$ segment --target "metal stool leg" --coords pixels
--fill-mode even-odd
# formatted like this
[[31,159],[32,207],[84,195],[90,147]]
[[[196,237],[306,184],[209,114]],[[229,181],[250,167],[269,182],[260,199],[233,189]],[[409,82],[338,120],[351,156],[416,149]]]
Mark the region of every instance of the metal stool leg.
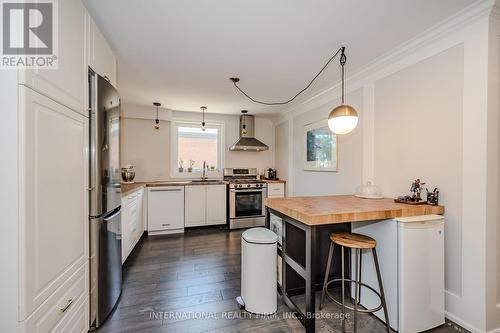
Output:
[[354,310],[354,319],[353,317],[354,325],[354,333],[358,332],[357,331],[357,308],[359,303],[358,294],[359,289],[357,284],[361,281],[358,280],[359,276],[359,268],[358,264],[359,258],[359,251],[361,250],[355,249],[355,289]]
[[359,251],[359,275],[358,282],[360,282],[358,285],[358,306],[360,303],[361,297],[361,293],[362,287],[361,289],[362,273],[362,249],[357,250]]
[[345,276],[344,270],[345,266],[344,261],[344,254],[345,250],[344,246],[341,247],[342,253],[341,259],[342,263],[341,272],[342,273],[341,278],[342,298],[342,321],[345,322],[345,303],[344,305],[345,299]]
[[[362,250],[360,250],[359,263],[359,277],[358,281],[361,282],[362,280],[361,276],[362,266]],[[351,262],[352,260],[352,250],[353,249],[349,248],[349,267],[348,271],[352,274]],[[351,285],[348,290],[349,297],[351,304],[354,304],[354,300],[353,296],[351,292]],[[359,284],[358,287],[358,305],[360,304],[361,294],[361,284]],[[356,285],[353,286],[356,287]]]
[[321,297],[319,306],[319,310],[323,309],[322,308],[326,292],[329,274],[330,272],[333,255],[334,247],[334,243],[330,242],[329,252],[327,261],[327,265],[324,280]]
[[390,331],[390,327],[388,314],[383,286],[378,260],[375,247],[374,249],[373,247],[372,252],[373,256],[379,285],[381,298],[381,301],[384,312],[387,331],[389,333]]

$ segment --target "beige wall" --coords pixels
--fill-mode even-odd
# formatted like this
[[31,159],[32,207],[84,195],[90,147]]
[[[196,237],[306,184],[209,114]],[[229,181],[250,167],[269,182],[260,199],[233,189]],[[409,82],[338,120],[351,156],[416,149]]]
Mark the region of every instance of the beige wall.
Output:
[[[171,180],[170,169],[170,123],[167,119],[192,120],[201,120],[201,115],[197,112],[183,112],[175,111],[161,112],[165,120],[161,120],[161,127],[159,131],[153,129],[153,119],[139,119],[138,115],[142,116],[154,117],[154,112],[150,112],[152,108],[124,104],[122,122],[121,149],[121,165],[131,164],[135,166],[136,174],[135,181]],[[274,167],[274,124],[268,119],[256,117],[255,121],[257,138],[269,146],[270,150],[261,152],[229,152],[229,148],[238,138],[239,115],[206,114],[206,121],[216,121],[225,123],[225,167],[257,167],[261,173],[265,168]]]
[[170,179],[170,122],[166,121],[161,121],[159,130],[153,129],[153,120],[139,119],[122,118],[121,123],[121,165],[133,164],[136,174],[135,181],[146,181]]
[[287,121],[276,126],[275,133],[275,152],[276,150],[275,159],[275,165],[279,178],[285,180],[289,180],[289,171],[288,167],[289,161],[289,122]]
[[446,288],[450,293],[461,294],[462,283],[461,278],[462,201],[462,142],[463,50],[463,46],[459,45],[375,82],[375,108],[374,173],[376,182],[388,196],[393,197],[408,193],[411,181],[420,177],[432,191],[435,186],[440,189],[440,202],[446,206]]
[[303,168],[303,156],[305,147],[304,134],[304,126],[327,118],[333,106],[338,105],[339,101],[335,100],[331,102],[301,114],[293,118],[293,165],[292,169],[293,175],[293,195],[297,196],[310,195],[325,195],[354,193],[356,186],[361,185],[362,181],[362,132],[360,129],[363,121],[362,114],[363,97],[361,89],[351,93],[346,96],[346,102],[354,106],[361,113],[360,122],[358,129],[346,135],[339,136],[338,141],[339,153],[338,168],[338,172],[305,171]]

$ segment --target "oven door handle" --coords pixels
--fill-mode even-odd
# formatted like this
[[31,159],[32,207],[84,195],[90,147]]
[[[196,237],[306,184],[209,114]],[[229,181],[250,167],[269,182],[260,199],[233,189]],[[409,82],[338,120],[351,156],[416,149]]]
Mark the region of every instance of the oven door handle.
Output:
[[236,193],[251,192],[258,192],[262,193],[266,190],[264,189],[254,189],[250,188],[246,189],[241,188],[243,189],[230,189],[231,194],[232,193]]

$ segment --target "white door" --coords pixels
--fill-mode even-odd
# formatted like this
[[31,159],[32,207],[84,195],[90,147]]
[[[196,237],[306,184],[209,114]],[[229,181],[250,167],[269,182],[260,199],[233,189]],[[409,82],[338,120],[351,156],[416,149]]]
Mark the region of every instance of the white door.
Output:
[[191,186],[185,186],[185,227],[196,226],[206,225],[206,190],[207,186],[203,185],[195,185]]
[[180,186],[169,186],[167,187],[153,187],[149,189],[148,198],[148,231],[158,231],[184,228],[184,187]]
[[86,10],[81,0],[66,0],[62,1],[57,1],[58,7],[58,52],[57,56],[58,62],[58,69],[45,69],[19,70],[19,80],[26,85],[83,114],[87,115],[86,107],[87,73],[87,69],[85,59],[85,20]]
[[138,228],[138,192],[135,192],[128,197],[127,204],[130,216],[128,222],[127,230],[128,232],[128,246],[127,255],[129,255],[133,249],[135,242],[137,238]]
[[122,258],[122,265],[128,256],[129,252],[128,250],[130,246],[130,234],[129,227],[131,216],[129,207],[128,202],[128,196],[122,199],[121,216],[121,236]]
[[138,194],[137,198],[138,200],[137,205],[138,203],[137,212],[137,217],[138,223],[137,228],[138,226],[137,234],[136,236],[137,240],[141,237],[144,231],[144,223],[143,219],[144,213],[144,191],[145,190],[142,189],[138,190]]
[[111,84],[116,87],[116,58],[108,43],[98,28],[90,15],[87,15],[88,34],[87,38],[88,48],[88,59],[89,65],[95,72],[104,77],[109,79]]
[[88,263],[89,226],[87,202],[88,198],[87,188],[88,184],[88,118],[28,88],[19,86],[20,140],[19,147],[21,164],[20,175],[22,181],[20,186],[20,242],[23,247],[20,259],[20,321],[24,319],[50,296],[72,275]]
[[207,185],[206,202],[206,225],[226,224],[226,185]]

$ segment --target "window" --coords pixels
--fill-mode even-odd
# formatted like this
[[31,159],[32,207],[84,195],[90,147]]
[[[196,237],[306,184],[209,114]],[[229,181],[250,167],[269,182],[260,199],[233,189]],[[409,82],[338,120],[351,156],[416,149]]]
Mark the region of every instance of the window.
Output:
[[200,123],[194,122],[172,121],[171,174],[173,178],[201,178],[204,161],[205,162],[208,177],[221,177],[223,165],[223,123],[206,123],[205,130],[202,130]]

